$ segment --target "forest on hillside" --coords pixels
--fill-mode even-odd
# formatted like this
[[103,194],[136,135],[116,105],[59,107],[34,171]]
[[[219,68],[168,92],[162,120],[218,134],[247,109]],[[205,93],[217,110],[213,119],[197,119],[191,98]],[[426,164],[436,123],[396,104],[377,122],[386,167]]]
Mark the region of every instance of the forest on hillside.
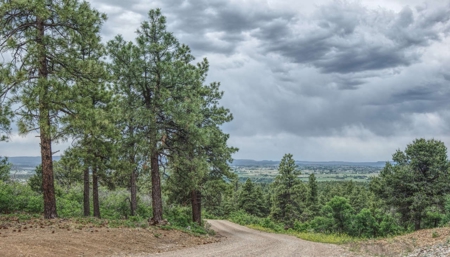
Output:
[[[166,19],[159,9],[149,10],[147,19],[137,28],[135,41],[128,42],[120,35],[103,45],[99,32],[107,16],[90,7],[89,3],[76,1],[34,1],[0,1],[0,52],[9,56],[8,61],[0,63],[0,127],[2,147],[6,146],[14,121],[22,134],[37,132],[39,136],[42,164],[35,169],[36,174],[24,184],[10,179],[11,164],[4,157],[0,164],[0,214],[36,214],[48,219],[60,217],[91,217],[131,221],[141,224],[166,225],[168,221],[175,226],[203,229],[203,217],[226,218],[244,225],[254,224],[277,231],[290,230],[305,232],[346,235],[354,237],[381,237],[448,224],[450,220],[450,182],[447,150],[442,141],[419,139],[393,154],[393,163],[387,163],[378,176],[367,182],[317,182],[313,172],[305,183],[298,179],[301,174],[291,154],[285,154],[279,165],[273,183],[255,183],[249,179],[242,184],[229,166],[237,149],[227,144],[229,136],[220,127],[234,118],[229,110],[219,104],[223,95],[218,82],[205,83],[210,63],[205,59],[197,63],[188,46],[181,43],[166,28]],[[52,144],[71,139],[72,144],[57,162],[53,160]]]
[[[446,147],[441,141],[418,139],[407,146],[405,150],[394,153],[392,163],[388,162],[379,175],[368,182],[338,181],[318,182],[314,174],[310,174],[307,182],[302,182],[299,178],[300,172],[291,154],[285,154],[278,167],[278,174],[272,183],[256,183],[249,179],[240,183],[238,176],[232,174],[229,180],[209,180],[200,187],[196,199],[204,217],[227,219],[243,225],[255,225],[274,232],[293,231],[304,233],[339,235],[340,240],[345,240],[345,235],[357,238],[376,238],[402,234],[420,229],[446,226],[450,221],[450,191],[449,164]],[[151,186],[151,175],[143,171],[137,175],[137,208],[133,214],[130,199],[131,189],[119,175],[119,171],[110,170],[99,179],[98,198],[97,207],[101,217],[114,221],[127,220],[140,226],[146,226],[146,219],[152,215]],[[11,180],[9,174],[10,165],[5,157],[0,166],[0,211],[5,214],[39,214],[43,213],[42,184],[42,166],[37,166],[35,175],[25,184]],[[84,212],[84,191],[83,170],[69,165],[65,157],[55,163],[55,185],[58,215],[64,218],[73,218],[92,215]],[[182,228],[191,227],[202,233],[206,233],[203,222],[195,220],[191,194],[184,189],[182,185],[170,180],[171,170],[161,171],[164,216],[176,227]]]
[[450,189],[449,162],[447,158],[447,150],[443,142],[436,140],[415,139],[403,152],[399,150],[393,154],[392,163],[388,162],[377,177],[372,178],[369,182],[317,182],[314,174],[310,174],[308,182],[303,184],[298,177],[299,171],[296,166],[292,155],[286,154],[283,158],[278,169],[279,174],[272,184],[255,184],[249,178],[234,195],[237,213],[231,214],[232,220],[241,224],[250,224],[257,225],[277,231],[285,229],[293,229],[299,232],[317,232],[327,234],[343,234],[355,237],[374,238],[400,234],[426,228],[434,228],[440,226],[446,226],[450,220]]

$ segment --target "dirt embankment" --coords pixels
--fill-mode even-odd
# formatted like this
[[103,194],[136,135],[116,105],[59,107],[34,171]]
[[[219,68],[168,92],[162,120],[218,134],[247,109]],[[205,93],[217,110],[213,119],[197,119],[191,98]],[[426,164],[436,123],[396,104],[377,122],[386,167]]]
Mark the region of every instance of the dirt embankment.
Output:
[[98,226],[91,224],[81,224],[68,220],[56,219],[54,220],[34,220],[25,222],[16,220],[0,220],[0,256],[16,257],[47,256],[53,257],[68,256],[127,256],[135,254],[149,254],[175,250],[200,245],[217,242],[220,238],[212,237],[197,237],[180,231],[172,230],[164,230],[153,227],[147,229],[137,228],[108,228],[105,226]]
[[350,244],[348,247],[353,251],[370,256],[406,256],[423,257],[427,256],[440,257],[446,257],[450,256],[450,227],[444,227],[442,228],[426,229],[417,231],[412,233],[391,238],[372,240],[362,241]]

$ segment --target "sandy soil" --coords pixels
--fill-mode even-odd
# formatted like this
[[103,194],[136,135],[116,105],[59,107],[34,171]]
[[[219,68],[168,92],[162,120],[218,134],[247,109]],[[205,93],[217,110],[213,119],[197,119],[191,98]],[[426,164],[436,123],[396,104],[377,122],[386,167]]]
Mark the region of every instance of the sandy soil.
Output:
[[220,220],[210,220],[211,227],[220,235],[225,238],[218,243],[205,245],[168,252],[150,255],[132,255],[136,257],[150,256],[173,257],[183,256],[187,257],[202,256],[238,256],[242,257],[251,256],[274,256],[279,257],[288,256],[317,257],[340,256],[356,256],[351,253],[336,245],[318,243],[302,240],[292,236],[268,233],[254,230],[233,223],[228,221]]

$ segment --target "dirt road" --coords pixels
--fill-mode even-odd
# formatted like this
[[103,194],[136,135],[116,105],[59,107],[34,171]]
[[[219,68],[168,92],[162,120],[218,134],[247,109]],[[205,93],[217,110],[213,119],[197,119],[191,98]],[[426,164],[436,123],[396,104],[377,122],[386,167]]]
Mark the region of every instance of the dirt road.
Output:
[[228,221],[220,220],[208,220],[212,227],[218,234],[225,237],[220,243],[208,244],[180,250],[150,255],[137,255],[140,256],[177,257],[182,256],[186,257],[211,256],[238,256],[242,257],[251,256],[269,256],[273,257],[294,256],[310,257],[345,256],[355,256],[336,245],[311,242],[302,240],[292,236],[267,233],[254,230],[238,225]]

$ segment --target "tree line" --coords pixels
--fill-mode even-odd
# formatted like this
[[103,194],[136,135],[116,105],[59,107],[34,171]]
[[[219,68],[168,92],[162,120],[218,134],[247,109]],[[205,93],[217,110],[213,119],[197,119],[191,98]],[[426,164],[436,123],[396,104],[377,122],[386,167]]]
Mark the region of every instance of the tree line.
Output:
[[162,178],[176,187],[177,195],[191,200],[194,221],[201,223],[200,209],[201,195],[200,190],[211,181],[225,180],[231,176],[229,165],[231,154],[238,150],[227,145],[228,136],[220,129],[221,125],[233,119],[229,110],[219,104],[222,94],[219,83],[205,83],[209,65],[206,59],[196,64],[188,46],[180,43],[166,28],[166,19],[159,9],[149,11],[147,20],[140,24],[134,42],[128,42],[119,35],[105,44],[101,43],[100,30],[107,17],[93,8],[86,1],[68,0],[46,1],[42,0],[22,1],[1,0],[0,5],[0,53],[8,58],[0,64],[0,124],[1,140],[6,141],[11,129],[11,122],[15,120],[21,134],[37,132],[39,136],[42,164],[37,170],[38,190],[42,192],[44,217],[49,219],[58,217],[55,193],[55,177],[52,146],[56,142],[72,140],[71,147],[65,151],[59,165],[63,165],[68,176],[72,176],[83,181],[83,211],[85,216],[91,215],[91,196],[94,217],[101,217],[99,201],[99,186],[126,187],[130,193],[131,216],[137,213],[138,178],[148,174],[151,188],[152,212],[151,223],[158,224],[163,222]]
[[[257,184],[248,179],[245,183],[234,189],[229,199],[229,206],[224,205],[224,210],[233,220],[244,224],[254,223],[271,228],[275,228],[277,223],[285,229],[293,229],[302,232],[311,231],[323,233],[346,234],[350,236],[372,238],[398,234],[424,228],[432,228],[447,224],[450,220],[450,184],[449,161],[447,157],[447,150],[443,142],[436,140],[416,139],[402,151],[398,150],[393,155],[393,162],[388,162],[377,177],[372,178],[369,183],[363,182],[317,182],[315,175],[311,174],[307,183],[301,182],[297,177],[300,173],[296,166],[292,154],[286,154],[281,161],[278,168],[279,173],[274,182],[270,184]],[[259,219],[253,219],[245,215],[250,215]]]

